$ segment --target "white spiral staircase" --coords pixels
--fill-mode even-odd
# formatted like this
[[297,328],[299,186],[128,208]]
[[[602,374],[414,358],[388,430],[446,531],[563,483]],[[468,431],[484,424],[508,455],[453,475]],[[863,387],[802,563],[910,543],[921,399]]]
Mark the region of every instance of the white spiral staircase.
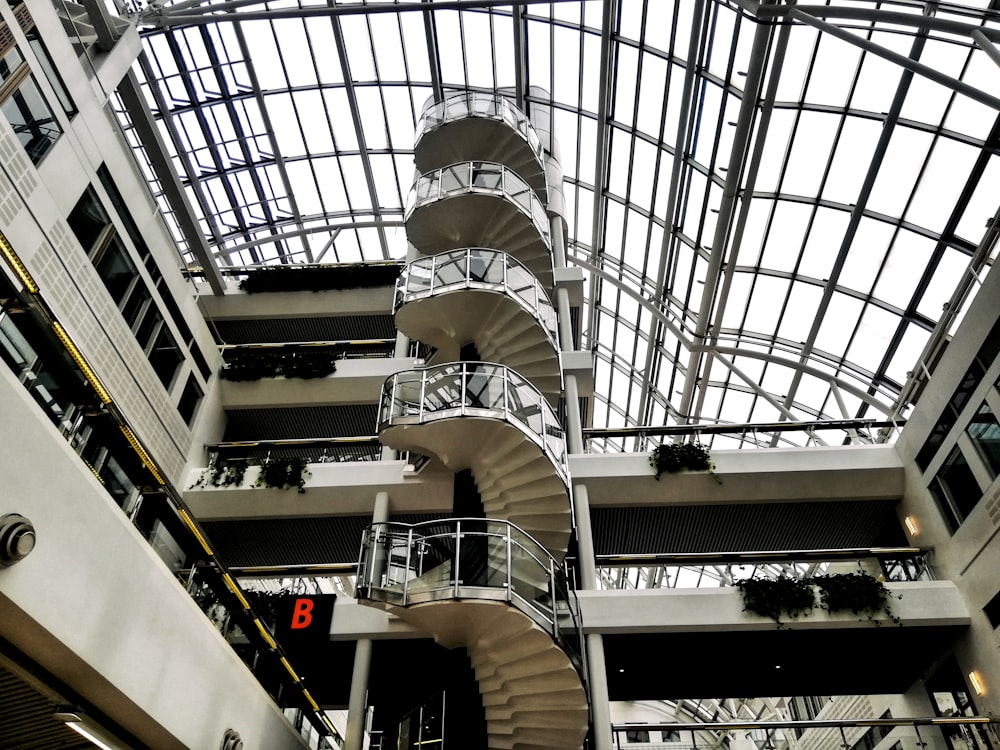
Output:
[[565,556],[572,527],[571,509],[568,490],[560,468],[538,444],[527,437],[522,429],[502,419],[481,415],[478,410],[467,408],[464,415],[442,413],[441,418],[417,424],[390,424],[382,429],[379,436],[384,444],[401,451],[410,451],[434,456],[452,471],[471,470],[482,500],[486,516],[511,522],[535,538],[559,561]]
[[[463,280],[456,282],[434,266],[434,258],[420,260],[408,266],[401,277],[396,296],[395,320],[397,328],[408,336],[437,348],[434,362],[457,361],[462,345],[471,342],[485,361],[500,363],[512,368],[538,388],[555,405],[562,394],[562,381],[554,311],[545,292],[535,279],[529,287],[527,270],[506,254],[480,249],[443,254],[458,258],[449,258],[445,270],[452,273],[460,272]],[[499,258],[501,262],[492,264],[489,273],[477,277],[471,270],[471,266],[479,256]],[[408,282],[416,276],[418,284]]]
[[[453,472],[470,470],[481,500],[485,519],[445,519],[402,529],[403,524],[374,524],[367,533],[359,574],[359,600],[387,609],[449,648],[466,647],[478,682],[485,712],[489,750],[581,750],[590,724],[578,639],[582,640],[573,593],[567,589],[561,565],[572,538],[573,521],[562,427],[553,409],[561,394],[562,382],[555,315],[548,297],[554,280],[547,219],[539,197],[547,195],[538,138],[522,114],[496,98],[484,105],[475,95],[463,95],[427,108],[415,150],[420,171],[405,218],[408,241],[425,257],[409,264],[397,288],[395,320],[400,331],[438,349],[429,368],[395,374],[383,387],[378,429],[382,444],[435,457]],[[472,271],[473,263],[489,254],[510,254],[518,263],[511,284],[506,270],[501,281]],[[457,362],[470,342],[483,362]],[[452,538],[440,531],[452,522],[458,525]],[[453,256],[469,253],[465,267]],[[507,529],[501,544],[496,528]]]
[[416,205],[406,222],[407,239],[423,254],[433,254],[465,246],[481,246],[498,248],[512,255],[529,269],[548,290],[552,287],[553,274],[551,252],[547,235],[541,233],[538,227],[519,205],[506,195],[473,189],[467,192]]
[[448,97],[442,102],[428,108],[418,124],[417,143],[415,157],[417,169],[422,173],[457,162],[480,160],[500,163],[509,167],[531,185],[541,200],[546,200],[546,179],[539,142],[525,115],[501,97],[481,94],[462,93]]

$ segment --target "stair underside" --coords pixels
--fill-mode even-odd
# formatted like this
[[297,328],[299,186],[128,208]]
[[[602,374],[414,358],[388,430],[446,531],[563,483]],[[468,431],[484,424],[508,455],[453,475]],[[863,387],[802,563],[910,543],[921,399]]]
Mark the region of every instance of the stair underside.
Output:
[[462,345],[473,342],[483,360],[509,366],[538,388],[553,405],[557,402],[562,392],[561,372],[558,352],[543,324],[517,301],[504,293],[477,289],[459,289],[407,302],[397,309],[395,319],[397,327],[408,336],[438,348],[437,361],[457,361]]
[[518,428],[500,419],[468,415],[464,416],[446,417],[422,424],[391,425],[383,429],[379,436],[382,443],[397,450],[407,450],[435,456],[452,471],[471,470],[482,500],[486,517],[506,520],[516,525],[546,548],[552,556],[561,561],[566,553],[572,528],[572,522],[568,488],[550,458]]
[[488,118],[472,116],[449,122],[423,134],[415,149],[415,160],[418,171],[423,174],[455,163],[473,161],[485,161],[503,164],[511,169],[529,184],[542,201],[546,203],[546,180],[543,166],[526,140],[503,121]]
[[508,253],[526,266],[548,292],[552,290],[553,274],[551,251],[545,237],[541,235],[532,220],[510,199],[495,193],[468,192],[457,194],[422,205],[414,209],[406,222],[407,239],[425,256],[465,247],[493,247]]
[[388,607],[390,611],[420,630],[432,634],[437,642],[448,648],[466,647],[475,672],[486,713],[489,750],[522,749],[581,750],[588,726],[588,709],[586,696],[579,674],[568,657],[548,633],[523,612],[504,602],[451,599],[406,607]]

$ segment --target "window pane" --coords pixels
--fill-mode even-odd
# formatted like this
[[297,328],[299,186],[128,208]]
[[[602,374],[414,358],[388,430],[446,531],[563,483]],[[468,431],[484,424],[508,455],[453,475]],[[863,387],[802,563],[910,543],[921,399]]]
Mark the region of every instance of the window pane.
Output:
[[983,403],[967,429],[967,432],[975,445],[978,452],[990,470],[991,475],[994,479],[1000,471],[1000,426],[994,413],[987,403]]
[[0,108],[12,127],[18,139],[24,147],[33,163],[37,164],[60,136],[62,131],[39,91],[33,79],[29,77],[21,85]]
[[135,267],[118,238],[113,238],[102,254],[95,262],[95,267],[116,304],[120,304],[126,295],[137,275]]

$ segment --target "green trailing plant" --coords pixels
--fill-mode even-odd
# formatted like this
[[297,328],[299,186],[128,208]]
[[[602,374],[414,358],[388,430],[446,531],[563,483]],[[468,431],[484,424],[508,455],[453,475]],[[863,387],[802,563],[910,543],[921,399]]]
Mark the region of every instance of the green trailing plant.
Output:
[[784,576],[774,579],[748,579],[735,583],[743,595],[744,611],[751,611],[774,620],[780,628],[784,624],[781,617],[794,618],[807,613],[815,606],[815,592],[808,579],[797,579]]
[[296,487],[299,494],[304,494],[305,479],[310,475],[306,459],[298,457],[291,457],[287,458],[270,458],[261,467],[260,473],[254,485],[256,487],[269,487],[281,489]]
[[256,614],[274,630],[278,612],[281,608],[283,603],[298,595],[286,588],[275,592],[247,590],[246,595],[253,611]]
[[900,619],[893,614],[891,608],[891,600],[895,598],[882,581],[864,572],[817,576],[811,579],[819,591],[821,607],[831,613],[841,611],[851,611],[854,615],[866,617],[870,621],[878,625],[879,621],[874,618],[879,612],[883,613],[894,623],[901,624]]
[[220,487],[238,486],[242,484],[246,470],[249,464],[246,459],[218,459],[213,466],[203,471],[198,480],[193,484],[192,488],[205,486]]
[[277,377],[313,379],[325,377],[336,371],[335,360],[342,354],[339,349],[330,347],[304,348],[279,348],[229,349],[224,356],[225,366],[220,373],[222,379],[237,382],[245,382]]
[[251,270],[240,283],[240,289],[248,293],[339,290],[357,288],[370,288],[394,285],[403,265],[396,263],[373,264],[305,265],[280,265]]
[[650,464],[655,471],[655,478],[658,482],[663,473],[674,473],[682,470],[697,471],[708,471],[717,482],[719,481],[714,472],[714,466],[708,448],[699,442],[685,443],[668,442],[655,447],[650,457]]
[[[864,617],[877,626],[881,624],[876,615],[882,613],[895,624],[902,625],[901,620],[892,613],[891,600],[895,598],[882,581],[864,572],[843,574],[823,575],[798,579],[782,576],[776,579],[749,579],[736,582],[735,586],[739,588],[743,597],[744,611],[751,611],[774,620],[780,628],[785,624],[782,618],[797,618],[818,607],[830,613],[846,611]],[[819,604],[816,595],[817,589],[819,593]]]

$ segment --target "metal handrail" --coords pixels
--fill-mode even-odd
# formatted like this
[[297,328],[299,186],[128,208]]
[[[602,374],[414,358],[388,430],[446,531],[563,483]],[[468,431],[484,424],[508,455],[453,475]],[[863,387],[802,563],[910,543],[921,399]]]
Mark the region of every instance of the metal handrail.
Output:
[[[568,586],[566,571],[544,547],[528,533],[507,520],[476,518],[452,518],[418,523],[382,522],[372,524],[364,532],[358,569],[357,588],[359,598],[390,602],[398,606],[444,599],[476,598],[501,599],[515,606],[539,624],[576,659],[581,659],[577,643],[581,633],[575,592]],[[472,545],[472,553],[462,549]]]
[[714,588],[733,586],[750,579],[800,578],[849,573],[865,573],[891,583],[926,581],[934,579],[929,557],[932,550],[915,547],[869,548],[757,552],[598,555],[596,560],[598,588],[610,590],[641,588]]
[[[546,246],[550,245],[549,223],[543,205],[530,185],[514,171],[502,164],[483,161],[470,161],[451,164],[420,175],[415,181],[408,195],[404,212],[404,221],[408,221],[416,208],[455,195],[470,193],[500,194],[507,198],[532,222]],[[499,183],[489,184],[485,178],[491,175],[499,177]],[[451,178],[451,186],[444,188],[446,175]]]
[[953,716],[947,717],[879,718],[793,720],[785,721],[718,722],[636,723],[612,723],[612,731],[625,731],[631,729],[645,729],[657,731],[707,731],[791,729],[872,727],[877,726],[929,726],[987,724],[1000,724],[1000,717],[988,716]]
[[596,560],[599,565],[625,565],[637,563],[670,564],[709,563],[713,562],[734,563],[794,561],[832,561],[846,558],[871,557],[881,559],[898,559],[902,557],[922,557],[931,552],[931,548],[908,546],[904,547],[890,547],[794,550],[687,553],[614,554],[596,556]]
[[[482,417],[502,420],[518,428],[547,454],[564,482],[568,482],[564,430],[553,408],[537,388],[517,372],[501,364],[482,362],[456,362],[417,370],[403,371],[390,376],[383,385],[378,418],[378,432],[397,424],[423,424],[440,419],[468,416]],[[470,391],[470,384],[482,382],[477,394]],[[479,397],[485,394],[489,400],[485,405]],[[498,388],[502,388],[502,398],[498,398]]]
[[[534,275],[519,261],[509,254],[493,249],[476,247],[458,249],[415,260],[406,266],[398,280],[394,300],[394,312],[407,302],[458,289],[494,289],[501,290],[519,303],[542,324],[554,346],[557,338],[558,324],[555,311],[547,293]],[[482,265],[482,272],[476,272],[477,265]],[[452,270],[453,276],[447,274],[447,270]]]

